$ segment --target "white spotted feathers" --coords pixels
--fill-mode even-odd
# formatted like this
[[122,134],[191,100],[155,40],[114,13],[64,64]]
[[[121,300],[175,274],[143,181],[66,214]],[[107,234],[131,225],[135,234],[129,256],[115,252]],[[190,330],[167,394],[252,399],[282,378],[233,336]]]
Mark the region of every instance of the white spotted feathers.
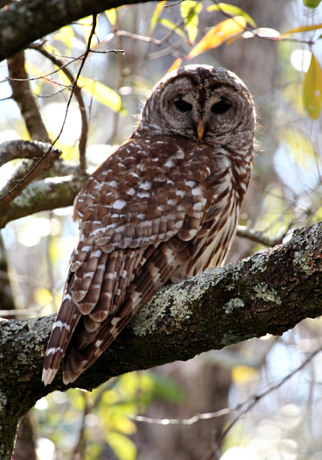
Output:
[[255,115],[252,99],[245,85],[231,72],[206,66],[188,66],[166,76],[156,87],[145,105],[138,128],[91,176],[75,200],[74,217],[79,220],[79,242],[72,255],[61,307],[53,327],[44,362],[43,379],[45,385],[51,383],[62,362],[63,379],[66,384],[72,382],[95,361],[110,345],[143,304],[150,300],[154,293],[169,280],[175,281],[192,276],[209,266],[217,266],[223,263],[238,222],[239,209],[248,184],[253,155]]

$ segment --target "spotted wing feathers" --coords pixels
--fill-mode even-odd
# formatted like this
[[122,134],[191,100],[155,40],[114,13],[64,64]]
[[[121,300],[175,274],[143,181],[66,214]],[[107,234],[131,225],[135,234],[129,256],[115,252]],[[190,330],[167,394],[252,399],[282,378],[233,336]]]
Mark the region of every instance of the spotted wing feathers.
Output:
[[[75,201],[74,214],[79,221],[80,235],[78,244],[71,258],[69,276],[61,308],[54,324],[45,359],[43,378],[45,384],[51,383],[62,361],[64,383],[72,382],[99,357],[102,352],[109,346],[141,306],[151,298],[155,292],[171,278],[175,281],[206,267],[211,260],[213,251],[217,251],[215,239],[207,258],[191,262],[194,254],[198,254],[198,245],[203,244],[213,225],[217,224],[215,216],[220,215],[229,220],[229,205],[221,203],[219,211],[208,217],[216,205],[217,197],[225,192],[230,182],[228,159],[219,150],[217,160],[210,148],[197,147],[196,143],[180,137],[174,142],[173,137],[165,138],[130,139],[102,164],[89,179]],[[236,228],[224,227],[231,237]],[[236,206],[233,213],[239,213]]]

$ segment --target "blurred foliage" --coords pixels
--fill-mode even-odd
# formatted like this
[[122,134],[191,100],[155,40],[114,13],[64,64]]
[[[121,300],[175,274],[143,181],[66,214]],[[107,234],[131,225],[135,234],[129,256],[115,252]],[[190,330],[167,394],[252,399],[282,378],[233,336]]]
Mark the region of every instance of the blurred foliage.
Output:
[[[97,166],[111,151],[111,145],[123,141],[130,133],[133,126],[133,117],[153,85],[168,70],[189,62],[221,65],[221,47],[234,64],[236,47],[249,64],[252,58],[251,44],[259,37],[256,44],[260,50],[265,40],[271,42],[275,48],[278,62],[272,86],[262,90],[259,83],[269,69],[248,65],[245,80],[254,93],[260,115],[258,137],[265,148],[259,146],[253,179],[255,190],[242,215],[242,222],[272,238],[287,237],[295,227],[308,225],[322,219],[321,145],[322,63],[320,42],[321,23],[298,13],[298,3],[293,0],[294,11],[287,2],[285,19],[280,33],[269,21],[260,27],[257,17],[240,6],[224,3],[192,1],[176,2],[173,6],[164,1],[138,6],[127,6],[109,10],[99,16],[91,54],[78,81],[84,98],[90,122],[87,156],[91,168]],[[159,400],[182,406],[188,397],[172,380],[152,371],[124,375],[87,394],[79,390],[51,394],[44,400],[39,401],[34,410],[39,460],[81,460],[110,459],[131,460],[138,457],[134,439],[137,428],[132,417],[144,413]],[[3,234],[9,251],[10,275],[17,301],[17,306],[23,308],[31,306],[44,315],[58,309],[69,256],[75,244],[76,230],[71,220],[71,209],[61,210],[26,218],[7,226]],[[281,393],[274,394],[246,419],[237,423],[225,441],[226,459],[236,446],[243,449],[244,458],[277,458],[319,460],[318,456],[301,456],[304,445],[315,446],[315,453],[320,454],[321,413],[316,409],[305,412],[306,406],[315,401],[312,381],[320,385],[318,367],[312,364],[311,371],[300,375],[301,391],[296,380]],[[311,350],[321,332],[321,323],[308,321],[292,335],[287,333],[272,349],[264,349],[261,360],[256,361],[265,341],[249,342],[242,347],[249,362],[245,364],[240,354],[231,369],[230,407],[238,406],[240,401],[254,394],[258,388],[280,378]],[[33,50],[28,50],[26,68],[46,126],[52,138],[57,136],[64,120],[71,82],[59,68]],[[76,76],[91,28],[92,18],[86,18],[47,37],[44,49],[63,60],[65,66]],[[18,138],[29,138],[13,101],[6,101],[9,86],[3,74],[3,103],[7,104],[0,114],[0,142]],[[56,145],[64,151],[64,159],[76,163],[78,159],[78,143],[81,127],[78,107],[72,101],[63,132]],[[320,0],[303,0],[305,7],[317,8]],[[259,244],[249,247],[247,254],[263,247]],[[269,130],[265,131],[266,120],[271,122]],[[309,426],[314,415],[316,427]],[[234,458],[243,458],[236,450]],[[252,74],[256,67],[256,79]]]
[[[122,460],[131,460],[136,458],[136,447],[131,437],[136,431],[136,425],[129,417],[145,412],[153,400],[161,400],[179,403],[183,401],[183,394],[179,387],[170,379],[151,372],[133,372],[110,381],[91,392],[71,389],[64,393],[55,392],[37,402],[33,411],[38,421],[37,433],[40,438],[50,440],[55,445],[56,457],[62,460],[72,458],[77,454],[83,459],[97,459],[108,447],[112,449],[116,458]],[[48,460],[48,456],[43,458]]]

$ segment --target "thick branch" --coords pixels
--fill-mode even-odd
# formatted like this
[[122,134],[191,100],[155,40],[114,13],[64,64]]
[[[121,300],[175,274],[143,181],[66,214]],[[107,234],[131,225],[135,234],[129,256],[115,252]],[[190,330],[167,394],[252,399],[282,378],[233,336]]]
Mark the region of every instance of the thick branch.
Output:
[[20,0],[22,1],[12,3],[5,9],[0,10],[0,62],[26,47],[32,42],[45,36],[54,31],[83,17],[99,13],[105,10],[128,4],[143,3],[149,0],[76,0],[62,0],[58,3],[57,0],[32,0]]
[[[47,144],[40,142],[16,140],[18,141],[11,141],[0,144],[0,166],[14,159],[23,158],[27,160],[16,170],[14,175],[0,191],[0,228],[3,228],[8,222],[40,211],[56,209],[58,207],[62,207],[72,205],[75,197],[83,185],[87,177],[86,173],[79,168],[68,164],[58,158],[61,154],[61,151]],[[42,180],[34,180],[41,176]]]
[[72,176],[53,178],[49,178],[31,183],[28,187],[5,208],[0,207],[0,228],[3,228],[8,222],[42,211],[52,210],[61,207],[71,206],[76,196],[86,181],[87,176],[78,169],[78,175]]
[[[93,389],[110,378],[132,370],[144,369],[177,360],[186,360],[204,351],[221,348],[254,337],[260,337],[268,333],[279,335],[293,327],[300,321],[308,317],[314,318],[322,314],[321,250],[322,244],[322,222],[309,228],[296,231],[289,242],[269,250],[261,251],[249,258],[220,269],[210,269],[193,278],[160,291],[149,305],[143,307],[128,327],[96,363],[71,386]],[[31,319],[3,321],[0,332],[0,404],[2,400],[2,415],[21,417],[41,397],[54,390],[65,390],[60,373],[52,386],[44,387],[41,382],[41,371],[44,353],[54,316]]]
[[[16,197],[19,198],[19,194],[34,180],[50,169],[62,153],[60,150],[42,142],[15,141],[9,142],[0,145],[0,155],[3,153],[2,147],[4,144],[8,147],[8,151],[4,153],[4,158],[0,158],[0,164],[3,164],[4,159],[8,162],[10,158],[10,154],[19,158],[22,153],[24,158],[30,158],[32,155],[32,161],[26,161],[16,170],[14,174],[0,192],[0,215],[1,213],[1,209],[7,212],[7,207]],[[26,153],[21,152],[26,147]]]

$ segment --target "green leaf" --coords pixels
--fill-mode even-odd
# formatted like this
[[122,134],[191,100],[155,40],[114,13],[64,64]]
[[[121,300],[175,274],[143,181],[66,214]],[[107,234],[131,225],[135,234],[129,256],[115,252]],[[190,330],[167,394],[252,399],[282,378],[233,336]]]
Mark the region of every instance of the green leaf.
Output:
[[160,15],[166,2],[166,0],[158,2],[151,19],[150,24],[149,34],[152,35],[159,18]]
[[169,402],[176,403],[181,403],[184,399],[184,393],[175,381],[168,377],[155,373],[151,374],[154,381],[154,386],[152,395],[153,399],[161,399]]
[[186,35],[183,31],[182,29],[181,29],[175,24],[169,20],[164,18],[158,20],[159,23],[171,30],[174,30],[177,34],[181,36],[182,38],[187,39]]
[[303,0],[304,7],[305,6],[311,8],[316,8],[321,2],[321,0]]
[[181,3],[180,9],[182,18],[185,20],[185,29],[187,30],[190,42],[193,43],[196,39],[198,31],[199,18],[199,14],[202,9],[202,5],[196,1],[188,1],[188,0]]
[[303,87],[304,106],[310,117],[315,120],[319,117],[321,109],[322,103],[322,70],[320,66],[313,53],[312,54],[311,59],[310,66],[305,76]]
[[227,14],[229,14],[233,16],[241,16],[245,18],[249,24],[255,28],[257,27],[255,21],[244,11],[240,8],[236,6],[224,3],[218,3],[220,4],[213,5],[207,8],[207,11],[212,11],[219,10]]
[[120,96],[115,91],[101,83],[89,78],[83,76],[79,76],[78,82],[84,92],[92,97],[102,104],[108,107],[112,110],[116,112],[121,112],[121,114],[125,114],[125,110],[122,105],[122,101]]

